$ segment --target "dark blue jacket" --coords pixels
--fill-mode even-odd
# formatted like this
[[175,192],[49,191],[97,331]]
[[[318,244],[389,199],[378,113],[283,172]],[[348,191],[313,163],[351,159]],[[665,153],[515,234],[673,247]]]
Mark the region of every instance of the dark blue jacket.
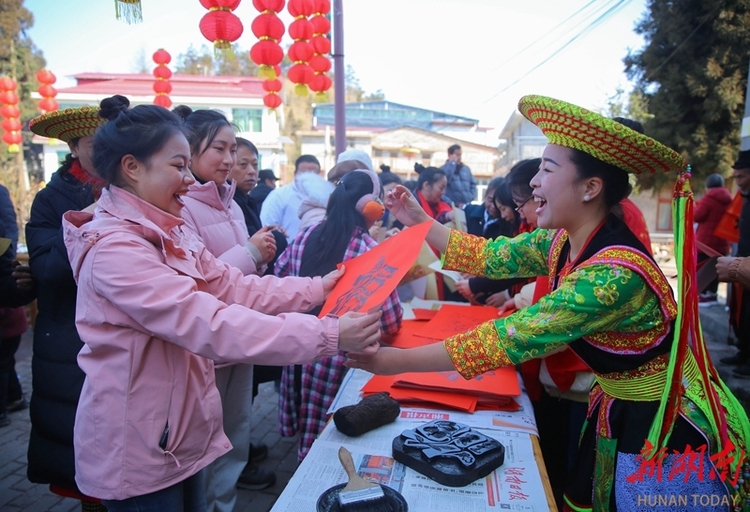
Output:
[[83,345],[75,326],[76,286],[63,240],[62,217],[66,211],[84,209],[94,201],[90,186],[82,183],[61,167],[52,177],[48,185],[37,194],[32,204],[30,220],[26,227],[26,235],[32,273],[38,281],[38,314],[34,330],[32,369],[32,381],[33,391],[30,410],[32,427],[29,444],[27,473],[30,481],[38,483],[50,483],[77,490],[74,479],[73,428],[76,410],[85,374],[77,365],[77,355]]

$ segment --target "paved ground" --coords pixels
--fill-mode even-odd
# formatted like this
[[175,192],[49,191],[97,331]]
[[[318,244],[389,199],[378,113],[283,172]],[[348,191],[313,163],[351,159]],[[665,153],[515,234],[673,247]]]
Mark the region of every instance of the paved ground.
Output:
[[[80,502],[66,498],[62,498],[50,492],[47,486],[30,483],[26,477],[26,453],[30,429],[28,410],[11,413],[12,425],[0,429],[0,512],[71,512],[80,510]],[[253,426],[254,440],[264,441],[269,446],[269,457],[259,464],[265,468],[276,472],[278,482],[270,488],[262,491],[239,490],[236,512],[264,512],[269,511],[297,468],[296,449],[297,438],[282,438],[277,431],[277,396],[272,383],[261,384],[254,406]],[[21,378],[22,387],[29,397],[31,389],[31,374],[30,370],[32,349],[31,332],[27,332],[16,355],[16,369]]]
[[[48,491],[47,486],[32,484],[26,478],[26,451],[30,427],[27,410],[11,414],[12,422],[10,426],[0,429],[0,510],[7,512],[72,512],[80,509],[78,502],[58,497]],[[261,386],[254,408],[254,434],[256,440],[261,440],[269,446],[270,451],[268,459],[262,462],[262,466],[277,473],[277,483],[265,491],[256,492],[240,490],[236,512],[262,512],[270,509],[296,469],[296,438],[281,438],[277,432],[277,396],[271,382]],[[722,377],[750,411],[750,381],[732,377],[732,368],[719,364],[719,358],[734,354],[736,350],[727,343],[728,317],[723,304],[701,309],[702,325],[711,355]],[[31,360],[31,335],[27,333],[17,354],[17,371],[21,377],[23,388],[29,394],[31,390],[30,364]],[[723,301],[723,286],[720,290],[720,300]]]

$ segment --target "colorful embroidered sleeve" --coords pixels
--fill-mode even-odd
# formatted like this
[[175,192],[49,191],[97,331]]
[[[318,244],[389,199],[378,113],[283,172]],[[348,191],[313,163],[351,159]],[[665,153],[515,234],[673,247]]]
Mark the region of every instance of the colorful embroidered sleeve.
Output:
[[538,229],[533,232],[521,234],[513,238],[501,237],[490,240],[452,230],[443,260],[443,268],[469,273],[478,276],[499,279],[518,277],[533,277],[547,274],[547,256],[556,231]]
[[614,264],[595,264],[579,267],[562,281],[560,287],[531,306],[504,318],[486,323],[466,333],[448,338],[445,343],[449,356],[459,372],[468,379],[494,368],[520,363],[549,353],[581,337],[613,351],[638,352],[656,344],[668,331],[667,313],[660,309],[660,303],[656,295],[637,272]]

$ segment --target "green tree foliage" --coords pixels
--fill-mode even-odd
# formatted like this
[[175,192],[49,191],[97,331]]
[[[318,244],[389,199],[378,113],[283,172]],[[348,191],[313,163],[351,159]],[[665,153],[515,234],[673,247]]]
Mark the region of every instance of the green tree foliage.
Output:
[[[739,148],[739,129],[743,115],[750,51],[750,0],[649,0],[647,16],[637,25],[636,32],[644,36],[646,44],[641,50],[630,54],[625,60],[627,75],[637,81],[636,92],[641,95],[651,117],[645,119],[646,133],[678,151],[693,165],[694,184],[699,184],[706,175],[716,171],[727,174]],[[663,176],[643,177],[643,187],[656,187],[672,178]]]
[[32,191],[27,189],[28,180],[27,169],[32,175],[41,171],[41,163],[37,153],[33,151],[30,142],[33,135],[28,130],[28,121],[39,113],[36,101],[30,98],[31,92],[36,90],[39,85],[35,78],[36,72],[44,67],[46,63],[40,50],[36,48],[27,31],[32,27],[34,22],[32,13],[23,6],[23,0],[1,0],[0,5],[0,76],[7,76],[15,79],[18,85],[17,93],[20,99],[21,121],[24,127],[23,136],[23,153],[8,154],[8,146],[0,141],[0,180],[9,190],[15,206],[20,227],[28,220],[28,213],[33,195]]

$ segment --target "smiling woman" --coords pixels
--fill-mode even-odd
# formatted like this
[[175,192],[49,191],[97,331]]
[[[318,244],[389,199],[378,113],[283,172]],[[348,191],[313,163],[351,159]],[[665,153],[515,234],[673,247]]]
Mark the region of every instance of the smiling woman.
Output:
[[[408,350],[384,348],[373,356],[353,356],[349,365],[384,374],[457,369],[467,380],[496,367],[515,365],[569,347],[594,371],[596,383],[590,393],[588,413],[565,492],[565,509],[579,511],[636,510],[638,493],[684,495],[689,492],[720,497],[721,505],[707,509],[701,503],[683,510],[729,510],[724,504],[747,499],[747,490],[741,484],[733,488],[712,475],[720,474],[717,463],[733,474],[750,471],[750,465],[741,466],[750,438],[750,425],[744,410],[720,379],[707,356],[697,322],[697,301],[681,297],[679,313],[670,285],[642,242],[610,209],[627,194],[627,172],[669,172],[678,174],[677,197],[688,196],[686,163],[675,151],[615,121],[557,99],[526,95],[519,103],[520,112],[540,127],[550,140],[544,152],[540,169],[531,181],[539,230],[513,238],[488,241],[460,233],[434,222],[426,240],[444,253],[444,268],[497,278],[548,276],[552,291],[531,306],[434,345]],[[385,201],[392,213],[407,226],[431,220],[407,189],[399,186]],[[698,447],[706,448],[695,455],[704,473],[680,474],[680,478],[645,478],[642,463],[658,453],[660,467],[678,473],[682,456]]]
[[342,351],[377,351],[380,314],[349,314],[336,318],[299,314],[321,304],[342,273],[338,271],[316,278],[286,278],[243,276],[239,270],[215,258],[181,220],[182,198],[195,179],[186,167],[190,151],[179,117],[161,107],[146,104],[128,110],[128,100],[120,96],[103,100],[99,114],[109,121],[97,131],[94,142],[94,162],[107,183],[93,213],[72,211],[64,215],[63,230],[72,273],[77,283],[76,328],[84,344],[77,359],[85,378],[74,422],[75,480],[82,493],[100,498],[110,512],[141,510],[206,511],[203,469],[232,449],[223,429],[221,406],[213,360],[239,363],[304,364]]

